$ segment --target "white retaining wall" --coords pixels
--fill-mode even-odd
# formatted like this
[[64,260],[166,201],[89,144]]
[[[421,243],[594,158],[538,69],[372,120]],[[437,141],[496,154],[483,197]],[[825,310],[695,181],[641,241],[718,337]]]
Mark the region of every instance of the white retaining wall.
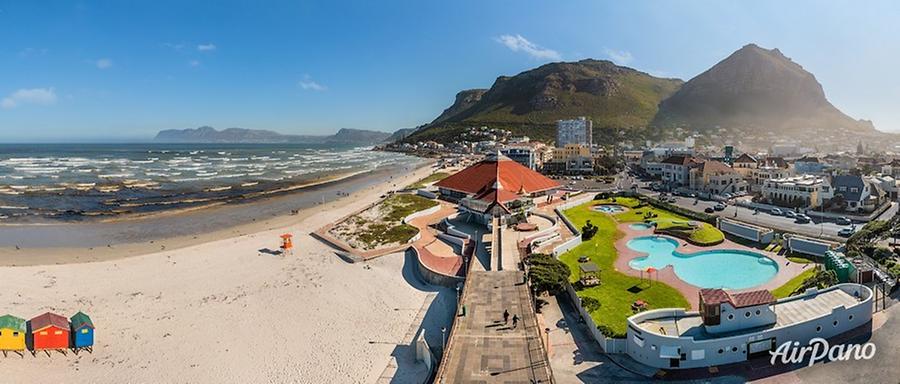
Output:
[[571,284],[566,284],[566,290],[570,298],[577,310],[579,315],[583,320],[593,338],[603,349],[607,353],[625,353],[626,341],[627,340],[608,337],[602,334],[587,311],[581,306],[581,301]]
[[774,231],[767,228],[758,227],[727,219],[720,218],[717,220],[719,229],[725,232],[738,237],[764,244],[770,243],[774,238]]
[[420,217],[429,215],[435,213],[441,209],[441,205],[439,204],[435,206],[424,210],[415,212],[405,217],[402,221],[405,224],[414,219]]
[[824,256],[828,251],[834,249],[834,244],[829,242],[799,236],[791,235],[786,237],[788,249],[792,251],[820,257]]

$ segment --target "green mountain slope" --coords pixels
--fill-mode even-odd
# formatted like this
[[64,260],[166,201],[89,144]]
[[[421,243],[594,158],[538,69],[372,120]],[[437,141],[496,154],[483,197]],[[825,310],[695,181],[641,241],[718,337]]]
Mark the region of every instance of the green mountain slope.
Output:
[[517,134],[524,134],[540,140],[551,141],[555,135],[555,124],[557,120],[585,116],[592,118],[595,129],[595,138],[600,142],[612,140],[608,133],[616,130],[643,131],[656,114],[659,103],[678,89],[683,81],[676,79],[662,79],[630,68],[618,66],[608,61],[588,59],[576,62],[564,62],[547,64],[511,77],[500,76],[489,90],[466,90],[457,95],[456,102],[430,124],[407,137],[406,141],[434,140],[443,142],[452,141],[465,127],[487,125],[491,127],[508,129]]

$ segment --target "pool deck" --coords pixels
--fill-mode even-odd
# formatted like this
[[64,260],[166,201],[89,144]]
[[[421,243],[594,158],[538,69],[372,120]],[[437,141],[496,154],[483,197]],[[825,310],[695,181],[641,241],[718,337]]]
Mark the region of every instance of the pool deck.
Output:
[[[747,289],[732,291],[734,292],[749,291],[762,289],[773,290],[788,282],[792,278],[808,268],[814,268],[815,264],[802,264],[791,262],[785,257],[779,256],[774,253],[752,248],[727,240],[717,245],[703,247],[690,244],[683,240],[665,235],[658,235],[675,240],[680,244],[675,251],[682,253],[692,253],[704,251],[725,249],[750,251],[764,255],[775,261],[778,265],[778,272],[773,278],[764,284]],[[618,253],[614,266],[616,270],[631,276],[640,277],[642,272],[629,267],[629,262],[635,258],[645,256],[647,254],[633,250],[627,246],[627,242],[636,237],[654,235],[652,229],[640,230],[629,228],[635,222],[626,222],[617,225],[617,229],[625,235],[614,243]],[[663,282],[675,288],[681,292],[691,305],[691,309],[699,309],[699,287],[691,285],[677,277],[672,266],[667,266],[653,276],[654,280]]]

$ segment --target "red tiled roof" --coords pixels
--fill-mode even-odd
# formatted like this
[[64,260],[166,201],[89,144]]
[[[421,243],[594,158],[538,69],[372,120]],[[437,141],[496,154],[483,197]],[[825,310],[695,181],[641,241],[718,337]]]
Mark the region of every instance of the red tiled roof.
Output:
[[522,197],[514,193],[501,189],[500,191],[491,189],[475,197],[476,199],[489,202],[494,202],[503,203],[519,199]]
[[709,160],[704,162],[700,166],[700,170],[705,173],[720,173],[718,174],[727,173],[732,173],[736,172],[735,170],[726,164],[718,161]]
[[673,164],[687,166],[693,165],[699,163],[694,157],[685,155],[672,155],[662,161],[662,163]]
[[700,289],[700,298],[703,303],[710,305],[715,305],[727,302],[731,304],[734,308],[740,308],[772,303],[776,301],[775,297],[768,290],[760,290],[731,294],[721,289]]
[[744,153],[736,159],[735,158],[734,163],[757,163],[758,161],[753,157],[746,153]]
[[467,168],[436,183],[436,186],[473,195],[486,192],[495,188],[517,194],[529,194],[553,189],[561,187],[558,183],[508,158],[502,156],[498,158],[488,158]]
[[49,312],[48,312],[31,319],[31,326],[32,332],[36,332],[46,328],[52,326],[65,330],[69,330],[69,323],[67,318],[63,316]]

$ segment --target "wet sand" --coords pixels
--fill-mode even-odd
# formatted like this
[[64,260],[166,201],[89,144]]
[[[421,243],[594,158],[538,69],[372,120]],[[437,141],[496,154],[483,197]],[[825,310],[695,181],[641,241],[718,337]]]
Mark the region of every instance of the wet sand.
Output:
[[[434,346],[440,343],[440,327],[446,327],[455,310],[455,292],[425,285],[417,280],[415,264],[401,253],[388,255],[366,263],[349,264],[334,254],[334,250],[307,233],[368,205],[397,184],[401,187],[431,172],[430,166],[409,173],[397,169],[393,179],[363,187],[350,197],[305,210],[300,215],[281,217],[219,232],[220,239],[206,242],[201,234],[196,241],[205,241],[176,250],[173,239],[164,240],[167,250],[122,259],[117,244],[108,260],[88,263],[0,267],[0,281],[5,282],[0,298],[4,311],[27,319],[50,310],[69,317],[78,310],[90,314],[96,327],[94,353],[57,353],[0,357],[2,383],[335,383],[422,382],[428,374],[423,365],[412,362],[409,336],[421,328]],[[272,255],[258,250],[277,248],[280,233],[295,233],[295,252],[290,255]],[[45,258],[36,249],[23,249],[7,260]],[[275,228],[239,235],[227,232],[254,229],[253,225]],[[72,261],[72,255],[62,250],[54,253],[62,264]],[[81,250],[82,260],[100,257],[100,248],[90,252]],[[438,298],[431,305],[428,297],[436,293]],[[66,241],[81,241],[76,235]]]
[[[402,169],[381,169],[271,197],[249,202],[219,205],[197,210],[156,214],[148,217],[79,223],[0,225],[0,266],[14,266],[92,262],[115,259],[177,249],[232,237],[280,228],[302,220],[315,212],[348,204],[359,199],[368,192],[383,187],[388,190],[401,188],[409,184],[406,180],[412,174],[428,175],[432,162],[426,160]],[[302,228],[306,234],[318,228]]]

